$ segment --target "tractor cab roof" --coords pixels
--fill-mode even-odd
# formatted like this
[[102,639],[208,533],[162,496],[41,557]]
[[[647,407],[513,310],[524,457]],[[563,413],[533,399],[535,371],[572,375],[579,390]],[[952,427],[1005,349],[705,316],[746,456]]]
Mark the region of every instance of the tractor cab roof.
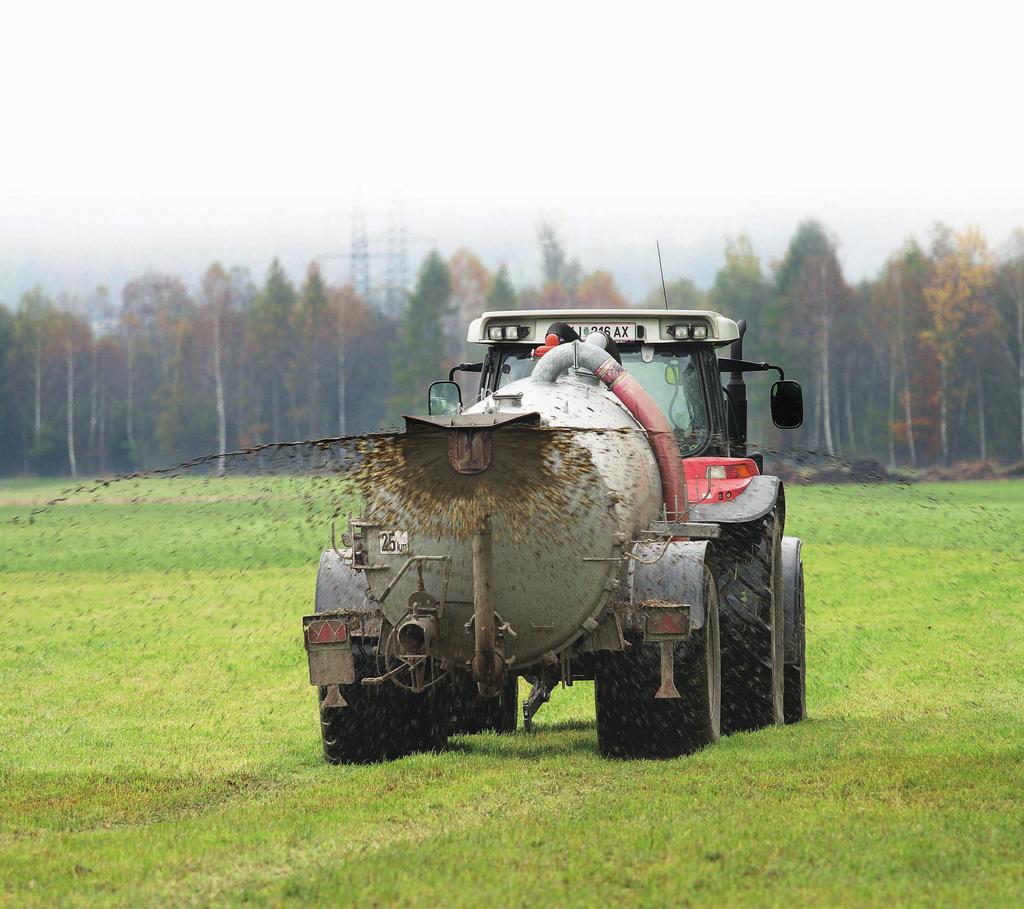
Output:
[[723,346],[738,339],[739,333],[736,322],[717,313],[703,310],[630,309],[557,309],[486,312],[470,323],[467,339],[469,343],[538,345],[543,343],[548,328],[555,322],[567,322],[583,338],[592,331],[599,330],[608,333],[617,343],[676,344],[682,341]]

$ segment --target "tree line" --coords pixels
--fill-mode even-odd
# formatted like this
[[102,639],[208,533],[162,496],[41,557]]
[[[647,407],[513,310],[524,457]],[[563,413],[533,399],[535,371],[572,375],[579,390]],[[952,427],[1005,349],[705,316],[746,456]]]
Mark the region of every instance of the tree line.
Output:
[[[464,343],[467,322],[484,310],[630,307],[609,271],[585,271],[550,224],[542,224],[538,234],[542,281],[538,286],[516,288],[503,265],[493,273],[467,248],[446,259],[435,251],[425,257],[401,317],[389,320],[347,285],[331,285],[313,261],[296,285],[276,259],[258,285],[246,269],[212,264],[192,287],[177,275],[149,271],[128,282],[116,296],[103,287],[84,295],[48,294],[39,286],[24,294],[14,307],[0,307],[0,474],[103,474],[128,471],[269,442],[345,435],[398,424],[402,413],[423,411],[426,385],[472,353]],[[642,305],[678,308],[709,308],[748,322],[746,356],[777,362],[804,385],[807,420],[796,438],[780,436],[766,420],[767,381],[751,377],[751,438],[769,449],[795,445],[830,457],[866,457],[916,467],[974,458],[1013,461],[1024,458],[1024,232],[1017,232],[997,255],[980,232],[937,225],[924,243],[911,239],[891,255],[875,278],[851,284],[843,276],[836,239],[817,221],[798,226],[781,261],[764,264],[745,235],[727,240],[724,263],[707,291],[682,278],[654,288]]]

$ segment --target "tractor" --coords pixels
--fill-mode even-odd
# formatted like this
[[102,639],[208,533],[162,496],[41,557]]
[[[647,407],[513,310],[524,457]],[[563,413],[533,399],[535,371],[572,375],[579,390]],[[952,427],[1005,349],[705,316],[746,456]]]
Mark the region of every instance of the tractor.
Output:
[[[784,430],[802,425],[802,389],[776,365],[743,359],[744,324],[710,311],[640,309],[488,312],[470,323],[467,340],[484,352],[479,362],[460,363],[427,390],[427,414],[405,417],[405,429],[365,467],[375,478],[364,491],[364,509],[320,557],[313,613],[302,620],[310,683],[316,688],[324,754],[329,763],[376,762],[445,747],[449,736],[490,731],[531,730],[534,716],[558,687],[593,680],[598,750],[609,758],[670,758],[692,753],[731,733],[805,718],[804,589],[800,539],[785,536],[786,502],[782,481],[766,472],[763,453],[748,450],[746,373],[775,370],[769,398],[773,423]],[[528,696],[520,702],[520,677],[530,684]]]

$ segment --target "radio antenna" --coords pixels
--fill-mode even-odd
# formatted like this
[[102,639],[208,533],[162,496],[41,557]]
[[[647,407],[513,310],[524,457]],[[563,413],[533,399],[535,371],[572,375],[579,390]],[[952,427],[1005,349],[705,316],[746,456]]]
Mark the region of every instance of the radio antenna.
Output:
[[669,305],[667,293],[667,289],[665,281],[660,250],[660,242],[656,241],[657,250],[661,279],[666,310],[669,310]]

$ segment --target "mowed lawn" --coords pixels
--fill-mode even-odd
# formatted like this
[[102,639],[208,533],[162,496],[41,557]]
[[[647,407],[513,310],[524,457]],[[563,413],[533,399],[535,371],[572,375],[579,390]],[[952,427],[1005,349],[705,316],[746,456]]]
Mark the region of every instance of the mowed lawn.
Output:
[[307,681],[299,618],[311,608],[315,568],[333,512],[346,510],[345,493],[330,481],[166,480],[116,483],[28,517],[61,483],[0,483],[0,906],[285,904],[387,906],[644,906],[1023,905],[1024,901],[1024,482],[791,489],[787,531],[804,537],[808,603],[809,721],[729,738],[694,757],[662,762],[608,762],[596,754],[592,688],[582,684],[560,692],[540,713],[535,734],[454,738],[449,752],[369,767],[329,767],[322,762],[314,697]]

